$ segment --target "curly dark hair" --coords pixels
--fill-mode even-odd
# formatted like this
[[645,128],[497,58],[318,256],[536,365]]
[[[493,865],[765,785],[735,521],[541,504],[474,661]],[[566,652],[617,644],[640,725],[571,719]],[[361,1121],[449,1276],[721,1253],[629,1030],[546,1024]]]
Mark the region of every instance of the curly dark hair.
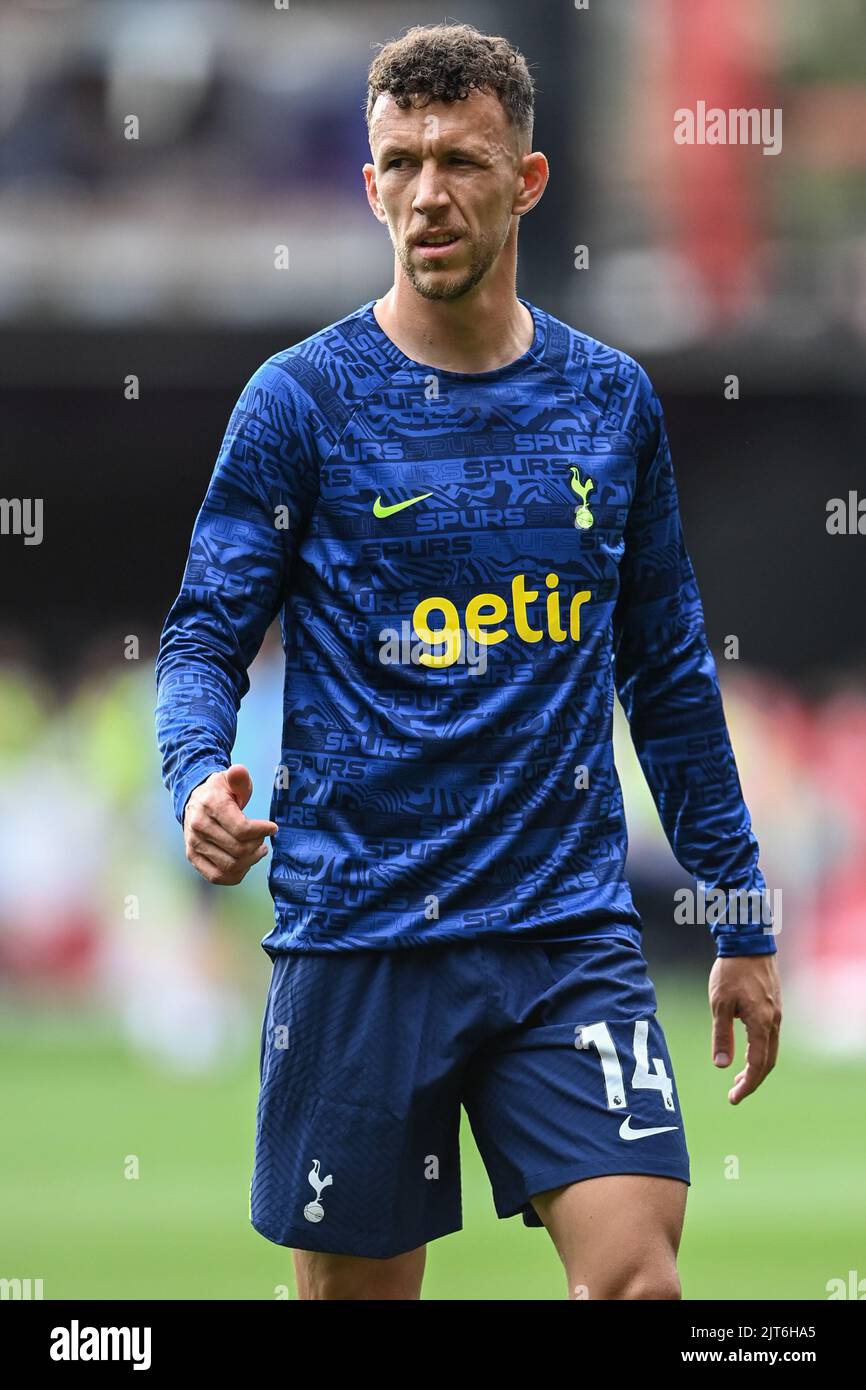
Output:
[[388,92],[401,109],[425,105],[434,100],[449,102],[466,99],[473,88],[495,93],[518,132],[531,142],[534,113],[534,85],[525,58],[506,38],[482,34],[471,25],[461,23],[413,27],[403,35],[382,46],[369,68],[366,113],[368,131],[373,107],[380,93]]

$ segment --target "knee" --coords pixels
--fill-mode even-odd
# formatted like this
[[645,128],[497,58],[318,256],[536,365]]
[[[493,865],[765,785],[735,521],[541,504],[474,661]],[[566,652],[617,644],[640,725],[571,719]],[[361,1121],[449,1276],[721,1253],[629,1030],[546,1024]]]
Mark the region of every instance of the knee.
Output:
[[613,1281],[613,1290],[607,1297],[620,1300],[681,1300],[682,1293],[674,1256],[671,1252],[666,1251],[658,1256],[639,1260],[630,1267],[622,1269]]
[[591,1282],[584,1278],[581,1283],[579,1274],[570,1279],[570,1297],[575,1299],[606,1300],[680,1300],[682,1296],[681,1286],[675,1265],[669,1257],[662,1260],[640,1261],[608,1271]]
[[626,1300],[680,1300],[682,1296],[681,1284],[676,1270],[667,1268],[655,1269],[649,1267],[636,1271],[620,1285],[621,1291],[612,1295],[614,1298]]

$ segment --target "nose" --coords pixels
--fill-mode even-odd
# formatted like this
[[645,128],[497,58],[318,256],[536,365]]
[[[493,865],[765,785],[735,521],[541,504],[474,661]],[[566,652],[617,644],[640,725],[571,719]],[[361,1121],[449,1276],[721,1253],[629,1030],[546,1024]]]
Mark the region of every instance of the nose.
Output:
[[427,159],[422,162],[414,192],[412,204],[413,209],[416,213],[427,215],[447,205],[449,198],[436,159]]

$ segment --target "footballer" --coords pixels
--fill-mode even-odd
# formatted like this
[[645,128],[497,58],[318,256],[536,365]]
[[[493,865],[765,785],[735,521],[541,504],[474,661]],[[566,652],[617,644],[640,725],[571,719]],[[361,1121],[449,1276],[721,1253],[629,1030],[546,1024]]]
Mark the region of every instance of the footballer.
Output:
[[[369,70],[366,112],[372,161],[362,169],[369,206],[394,243],[394,282],[386,292],[260,365],[237,399],[195,527],[181,589],[164,623],[157,663],[157,724],[164,774],[191,864],[212,884],[236,885],[267,852],[275,924],[261,942],[273,966],[262,1027],[250,1222],[265,1238],[292,1249],[300,1299],[418,1299],[428,1243],[462,1227],[458,1129],[464,1107],[490,1180],[496,1214],[546,1228],[562,1261],[570,1299],[680,1299],[677,1259],[690,1176],[684,1117],[642,945],[642,925],[625,876],[626,824],[611,742],[616,692],[668,839],[682,868],[711,891],[764,897],[765,885],[733,754],[695,576],[684,541],[662,407],[644,368],[624,352],[591,337],[516,294],[517,230],[544,194],[549,164],[532,146],[534,85],[523,56],[504,38],[452,24],[414,28],[379,50]],[[717,952],[709,981],[714,1064],[732,1062],[736,1016],[747,1028],[746,1063],[728,1094],[735,1105],[758,1087],[776,1062],[781,1014],[774,931],[761,919],[723,916],[710,927]],[[282,744],[268,820],[249,819],[250,773],[232,760],[238,708],[266,630],[279,613],[286,659]]]

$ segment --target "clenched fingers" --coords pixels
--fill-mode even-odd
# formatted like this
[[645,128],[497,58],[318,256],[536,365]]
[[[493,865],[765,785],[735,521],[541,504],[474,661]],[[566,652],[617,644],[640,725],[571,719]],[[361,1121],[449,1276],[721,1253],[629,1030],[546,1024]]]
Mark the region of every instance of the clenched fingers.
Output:
[[240,843],[248,843],[256,840],[260,843],[265,836],[276,834],[279,828],[274,822],[247,818],[230,795],[225,791],[215,788],[209,790],[196,807],[194,813],[201,811],[228,835]]
[[[246,834],[242,826],[239,833],[234,833],[225,827],[219,819],[211,813],[206,804],[202,803],[194,809],[188,818],[186,827],[189,834],[195,837],[205,848],[205,853],[211,853],[205,846],[210,845],[230,855],[237,855],[258,848],[262,843],[267,832],[263,828]],[[263,827],[270,823],[248,821],[242,817],[248,827]]]
[[228,855],[216,847],[209,846],[206,850],[193,841],[187,848],[187,859],[208,882],[221,885],[235,885],[240,882],[252,866],[268,854],[267,846],[263,844],[249,852],[239,856]]

